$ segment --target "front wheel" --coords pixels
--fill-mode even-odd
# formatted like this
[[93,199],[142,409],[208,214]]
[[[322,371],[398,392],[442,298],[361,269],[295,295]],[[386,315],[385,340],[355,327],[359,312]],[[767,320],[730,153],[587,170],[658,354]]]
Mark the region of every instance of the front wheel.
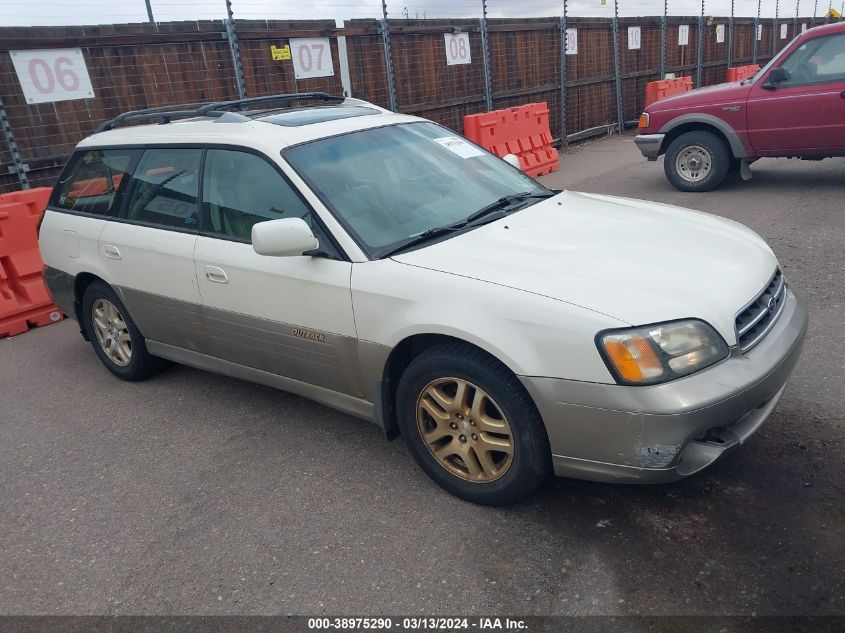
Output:
[[425,472],[439,485],[456,496],[473,502],[490,505],[502,505],[514,502],[531,494],[551,470],[551,455],[546,431],[538,411],[525,389],[508,369],[483,351],[460,344],[446,344],[429,348],[414,359],[402,375],[397,391],[397,407],[400,429],[412,455]]
[[683,133],[670,144],[664,158],[664,171],[669,182],[678,190],[688,192],[701,192],[713,190],[722,182],[730,169],[732,156],[728,148],[721,138],[710,132],[699,130]]

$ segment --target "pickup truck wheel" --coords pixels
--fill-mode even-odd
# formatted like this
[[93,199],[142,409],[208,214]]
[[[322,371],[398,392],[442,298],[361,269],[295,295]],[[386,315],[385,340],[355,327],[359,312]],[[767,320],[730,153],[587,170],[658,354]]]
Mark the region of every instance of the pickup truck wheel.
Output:
[[106,368],[117,377],[129,381],[139,381],[157,372],[167,364],[164,360],[150,355],[146,347],[144,339],[128,312],[113,289],[103,282],[94,282],[87,287],[83,295],[82,304],[82,313],[83,325],[95,351]]
[[679,190],[687,192],[709,191],[717,187],[725,178],[731,165],[731,154],[723,141],[718,136],[706,131],[691,131],[681,135],[670,144],[664,159],[664,170],[667,178],[672,185]]
[[551,470],[551,454],[545,428],[535,405],[522,385],[508,369],[483,351],[462,344],[446,344],[429,348],[414,359],[402,375],[397,391],[397,408],[399,425],[411,454],[426,473],[443,488],[460,498],[487,505],[504,505],[521,499],[533,492]]

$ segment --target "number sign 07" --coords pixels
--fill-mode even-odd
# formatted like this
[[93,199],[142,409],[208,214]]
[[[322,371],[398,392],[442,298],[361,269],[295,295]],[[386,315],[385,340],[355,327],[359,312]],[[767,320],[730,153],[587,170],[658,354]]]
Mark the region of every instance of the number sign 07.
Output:
[[330,76],[334,75],[332,58],[329,38],[290,38],[291,55],[296,79],[301,79]]
[[67,100],[93,98],[94,93],[81,49],[56,49],[13,51],[9,52],[25,98],[28,104],[46,103]]
[[447,65],[471,64],[471,53],[470,48],[469,33],[464,32],[458,33],[444,33]]

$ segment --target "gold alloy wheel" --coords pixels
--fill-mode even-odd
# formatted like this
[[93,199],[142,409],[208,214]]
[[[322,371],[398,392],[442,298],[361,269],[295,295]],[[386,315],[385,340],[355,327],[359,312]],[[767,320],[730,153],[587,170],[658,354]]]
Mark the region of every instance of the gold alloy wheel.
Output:
[[511,428],[501,409],[489,395],[477,386],[467,380],[449,377],[432,381],[422,390],[417,403],[417,423],[422,438],[431,453],[443,467],[453,474],[468,481],[482,483],[496,480],[505,474],[513,461],[514,448]]
[[106,299],[97,299],[92,306],[92,322],[95,335],[102,349],[112,362],[119,366],[126,367],[131,361],[132,353],[131,338],[125,320],[115,306]]

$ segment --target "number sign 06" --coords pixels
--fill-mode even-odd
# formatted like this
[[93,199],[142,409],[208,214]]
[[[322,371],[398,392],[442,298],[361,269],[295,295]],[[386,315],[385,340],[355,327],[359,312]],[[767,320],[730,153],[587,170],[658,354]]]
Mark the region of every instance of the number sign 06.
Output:
[[11,51],[12,61],[27,103],[32,104],[78,99],[93,98],[94,94],[90,79],[82,52],[78,49],[62,49]]
[[301,79],[330,76],[334,76],[329,38],[290,38],[291,55],[296,79]]
[[470,48],[469,33],[463,32],[459,33],[448,33],[444,34],[447,65],[471,64],[471,53]]

